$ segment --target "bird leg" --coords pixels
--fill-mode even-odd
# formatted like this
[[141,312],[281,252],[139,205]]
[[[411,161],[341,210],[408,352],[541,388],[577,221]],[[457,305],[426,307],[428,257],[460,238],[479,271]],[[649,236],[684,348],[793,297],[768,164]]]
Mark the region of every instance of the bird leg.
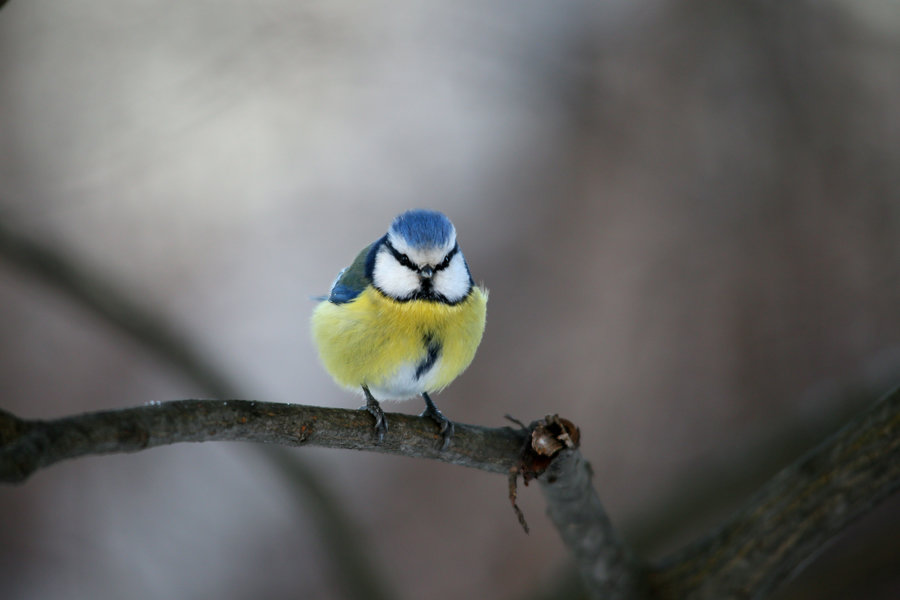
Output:
[[379,403],[372,395],[367,387],[363,384],[362,388],[366,399],[366,405],[362,408],[368,411],[375,419],[375,430],[378,437],[379,445],[383,440],[388,427],[385,414]]
[[454,426],[452,422],[444,416],[442,412],[437,408],[426,392],[422,392],[422,396],[426,404],[426,410],[419,415],[421,417],[429,417],[438,424],[442,438],[441,451],[445,450],[449,445],[454,433]]

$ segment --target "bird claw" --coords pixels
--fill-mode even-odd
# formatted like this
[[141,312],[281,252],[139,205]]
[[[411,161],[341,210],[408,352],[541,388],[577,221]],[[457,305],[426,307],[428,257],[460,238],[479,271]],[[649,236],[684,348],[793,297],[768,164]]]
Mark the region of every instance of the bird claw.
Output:
[[371,395],[364,387],[367,402],[366,405],[360,408],[367,410],[375,419],[375,423],[374,427],[377,437],[377,444],[381,444],[387,431],[388,427],[385,414],[379,403]]
[[426,402],[427,408],[418,416],[423,417],[429,417],[438,424],[440,433],[442,437],[441,451],[446,450],[455,432],[455,428],[453,422],[446,418],[440,410],[428,399]]
[[375,419],[375,423],[374,428],[378,439],[377,442],[378,444],[382,443],[388,428],[386,418],[384,413],[380,406],[374,406],[368,405],[364,407]]

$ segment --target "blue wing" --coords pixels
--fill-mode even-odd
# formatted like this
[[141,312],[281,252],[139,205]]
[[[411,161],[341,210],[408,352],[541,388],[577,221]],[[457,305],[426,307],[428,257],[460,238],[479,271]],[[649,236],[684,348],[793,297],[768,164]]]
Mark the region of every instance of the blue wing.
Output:
[[338,278],[333,285],[327,298],[331,303],[340,304],[351,302],[361,293],[363,288],[359,288],[341,283],[341,279],[346,271],[345,268],[338,276]]
[[361,251],[351,265],[340,272],[332,286],[327,299],[331,302],[337,304],[350,303],[372,282],[368,274],[367,263],[369,259],[369,255],[375,244],[372,244]]

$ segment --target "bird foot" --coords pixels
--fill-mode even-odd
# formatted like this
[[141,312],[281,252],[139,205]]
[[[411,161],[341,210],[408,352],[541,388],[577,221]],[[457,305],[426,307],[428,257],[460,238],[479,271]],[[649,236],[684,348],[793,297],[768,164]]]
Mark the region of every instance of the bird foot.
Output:
[[429,417],[438,424],[440,433],[442,437],[441,451],[446,450],[455,432],[454,423],[447,418],[443,414],[434,404],[426,394],[422,394],[426,402],[426,409],[418,416],[423,417]]
[[360,408],[367,410],[375,419],[375,423],[374,427],[377,437],[377,444],[382,443],[388,428],[385,413],[376,399],[369,393],[368,389],[364,389],[366,400],[366,405]]

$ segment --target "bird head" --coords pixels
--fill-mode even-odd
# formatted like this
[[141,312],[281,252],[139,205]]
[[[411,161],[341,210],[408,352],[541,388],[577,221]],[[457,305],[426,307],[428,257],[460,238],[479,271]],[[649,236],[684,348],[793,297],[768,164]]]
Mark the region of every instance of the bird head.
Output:
[[457,243],[455,228],[446,216],[436,211],[420,210],[411,210],[396,217],[385,236],[376,243],[372,279],[375,287],[389,297],[402,301],[418,299],[436,301],[452,304],[459,302],[467,296],[473,284],[467,265]]

